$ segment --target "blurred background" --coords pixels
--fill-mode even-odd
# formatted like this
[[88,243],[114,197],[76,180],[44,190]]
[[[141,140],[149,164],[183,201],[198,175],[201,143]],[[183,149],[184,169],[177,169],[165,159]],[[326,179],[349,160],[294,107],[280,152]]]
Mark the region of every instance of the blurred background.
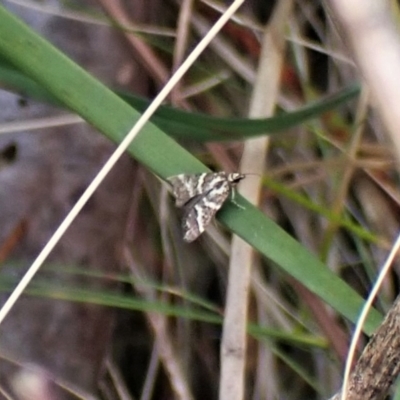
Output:
[[[80,214],[0,328],[0,399],[218,399],[221,328],[225,302],[230,233],[215,222],[192,246],[181,242],[180,215],[163,185],[149,171],[127,155],[122,158]],[[261,174],[263,185],[258,207],[365,297],[398,229],[399,192],[395,157],[380,119],[368,107],[370,97],[358,88],[351,99],[309,121],[306,117],[293,127],[271,135],[262,171],[240,171]],[[61,106],[15,88],[0,68],[0,248],[2,303],[116,146]],[[120,94],[128,94],[152,99],[193,47],[217,19],[228,3],[185,0],[88,0],[4,1],[0,3],[86,70]],[[249,317],[255,331],[248,338],[246,377],[246,399],[325,399],[338,390],[352,326],[309,291],[266,259],[255,257]],[[169,97],[168,105],[186,111],[189,124],[197,125],[197,112],[227,119],[234,117],[248,118],[258,69],[263,35],[281,1],[246,1],[235,19],[228,23]],[[344,31],[325,4],[307,0],[292,1],[282,19],[274,20],[284,31],[276,94],[276,113],[282,116],[359,83],[360,76],[351,57],[351,47]],[[199,143],[188,130],[180,143],[212,170],[239,171],[245,140]],[[375,306],[384,314],[397,294],[399,266],[395,265]]]

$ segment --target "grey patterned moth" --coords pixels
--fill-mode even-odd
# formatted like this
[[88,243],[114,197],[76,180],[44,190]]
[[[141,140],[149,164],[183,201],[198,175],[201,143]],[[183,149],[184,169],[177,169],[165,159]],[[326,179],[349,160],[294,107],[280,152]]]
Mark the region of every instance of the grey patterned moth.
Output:
[[176,207],[183,208],[184,211],[182,220],[183,238],[186,242],[191,242],[198,238],[208,225],[215,214],[222,206],[238,182],[245,178],[245,174],[236,173],[219,172],[215,173],[182,174],[166,179],[172,184],[172,193],[176,200],[175,203]]

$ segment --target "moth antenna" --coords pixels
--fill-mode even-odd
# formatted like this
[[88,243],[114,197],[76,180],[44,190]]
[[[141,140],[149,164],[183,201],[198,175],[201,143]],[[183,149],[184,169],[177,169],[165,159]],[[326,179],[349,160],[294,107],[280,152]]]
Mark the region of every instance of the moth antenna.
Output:
[[243,173],[245,172],[241,173],[246,176],[251,175],[255,175],[261,177],[262,177],[262,174],[257,173],[253,173],[249,172],[250,173]]

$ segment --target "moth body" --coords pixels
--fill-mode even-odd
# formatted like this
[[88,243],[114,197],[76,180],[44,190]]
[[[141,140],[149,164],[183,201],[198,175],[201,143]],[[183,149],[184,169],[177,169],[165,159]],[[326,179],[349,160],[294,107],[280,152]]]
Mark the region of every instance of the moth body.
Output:
[[184,209],[182,221],[183,235],[183,239],[188,242],[191,242],[198,238],[210,222],[212,218],[222,206],[232,191],[239,181],[245,178],[245,174],[236,173],[219,172],[215,173],[181,174],[168,179],[172,186],[176,206]]

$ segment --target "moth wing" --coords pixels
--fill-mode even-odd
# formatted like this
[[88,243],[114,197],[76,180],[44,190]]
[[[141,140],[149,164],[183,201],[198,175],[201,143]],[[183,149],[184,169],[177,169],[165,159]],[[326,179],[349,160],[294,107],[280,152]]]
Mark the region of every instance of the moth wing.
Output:
[[198,238],[205,229],[205,227],[200,219],[202,215],[203,211],[201,208],[201,198],[205,196],[198,195],[193,198],[185,205],[184,210],[184,214],[182,217],[182,221],[183,239],[187,242],[191,242]]
[[218,188],[214,188],[205,193],[193,197],[185,206],[185,212],[182,220],[183,238],[186,242],[191,242],[198,238],[204,231],[209,224],[216,213],[222,206],[229,195],[230,189],[229,183],[227,181],[225,184],[221,184]]
[[199,177],[203,174],[182,174],[171,177],[166,180],[171,183],[172,187],[172,193],[176,200],[175,203],[177,207],[182,207],[192,199],[201,193],[201,189],[198,185]]

